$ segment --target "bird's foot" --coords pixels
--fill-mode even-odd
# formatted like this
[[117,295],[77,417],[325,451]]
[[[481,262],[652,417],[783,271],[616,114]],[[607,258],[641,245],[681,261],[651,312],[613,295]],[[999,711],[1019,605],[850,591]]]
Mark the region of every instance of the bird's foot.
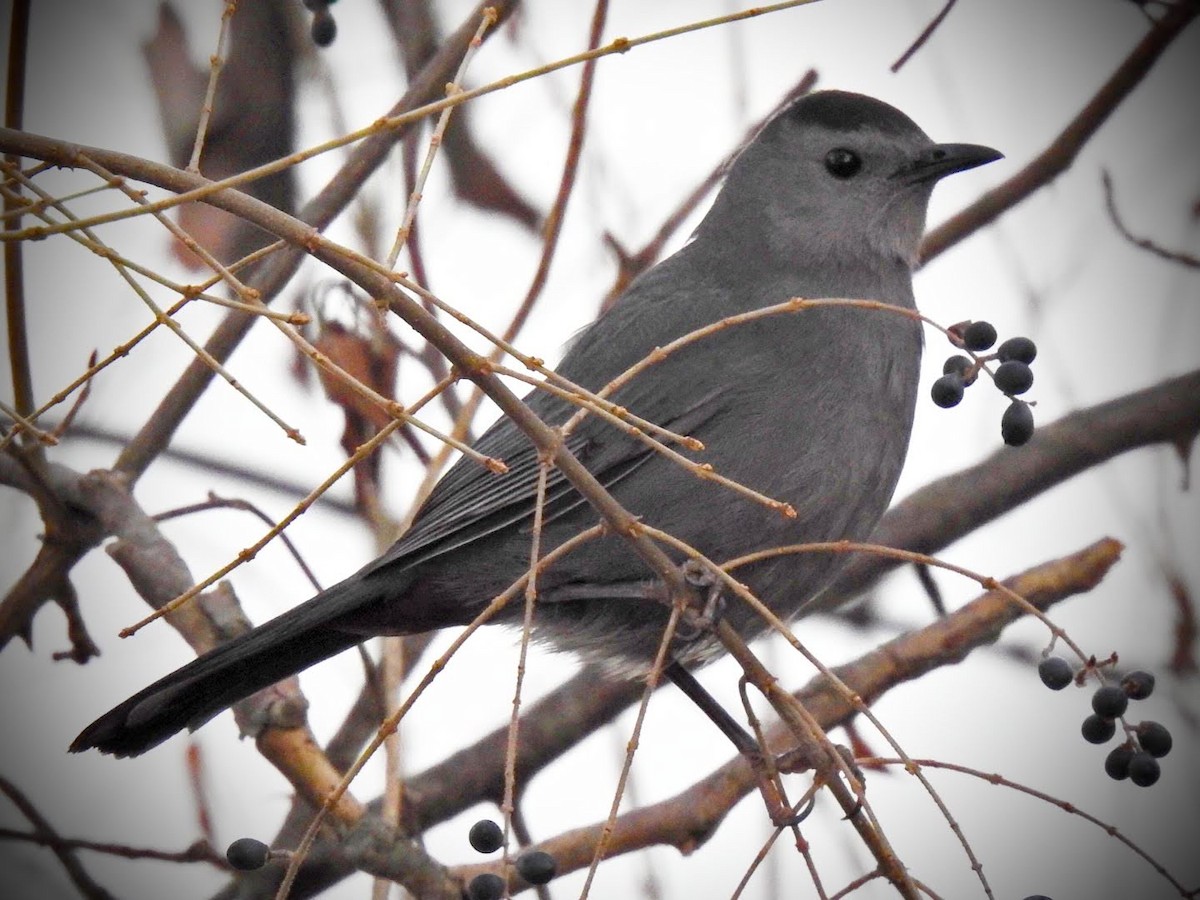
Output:
[[676,629],[676,639],[683,642],[692,642],[701,636],[710,632],[723,615],[725,603],[721,580],[709,567],[692,558],[683,563],[680,569],[686,583],[701,594],[703,602],[699,611],[692,609]]

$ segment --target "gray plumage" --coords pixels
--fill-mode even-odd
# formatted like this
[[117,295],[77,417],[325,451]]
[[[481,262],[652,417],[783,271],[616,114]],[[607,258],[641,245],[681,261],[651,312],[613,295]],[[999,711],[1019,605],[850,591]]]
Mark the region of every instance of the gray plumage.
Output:
[[[716,471],[795,508],[793,519],[688,472],[591,414],[573,431],[567,445],[628,511],[684,540],[717,562],[776,545],[868,537],[889,502],[904,459],[913,419],[921,348],[920,327],[911,319],[885,312],[826,307],[779,315],[721,330],[650,367],[611,398],[641,417],[703,441],[705,450],[688,454]],[[931,190],[940,177],[997,159],[996,151],[972,145],[935,144],[905,115],[877,99],[829,90],[801,98],[769,123],[733,163],[723,187],[689,244],[639,278],[572,346],[557,371],[595,391],[660,345],[728,316],[800,297],[862,297],[913,310],[911,274]],[[373,635],[413,633],[468,622],[527,568],[538,463],[535,448],[510,421],[502,419],[478,440],[476,448],[509,464],[509,474],[494,475],[471,461],[459,461],[437,485],[407,533],[380,558],[320,595],[178,670],[126,701],[86,728],[71,747],[131,755],[141,753],[185,727],[193,728],[245,696]],[[658,649],[667,615],[645,566],[620,539],[610,536],[587,543],[540,576],[535,636],[551,645],[625,668],[644,667]],[[736,571],[736,577],[783,618],[792,616],[830,581],[844,557],[827,554],[786,555]],[[556,471],[550,472],[542,544],[544,553],[597,521],[597,514]],[[564,422],[576,408],[548,393],[535,391],[525,400],[550,425]],[[752,612],[732,598],[722,614],[747,637],[763,630]],[[709,638],[676,648],[683,662],[701,662],[715,650]],[[520,619],[518,601],[500,619]]]

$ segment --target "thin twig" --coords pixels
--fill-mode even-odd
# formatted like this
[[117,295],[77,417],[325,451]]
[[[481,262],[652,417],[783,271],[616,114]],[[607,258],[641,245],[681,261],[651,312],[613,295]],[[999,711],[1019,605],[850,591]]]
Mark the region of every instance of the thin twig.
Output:
[[[215,458],[205,453],[189,451],[178,446],[171,446],[162,457],[192,468],[226,478],[230,478],[290,497],[302,497],[310,488],[298,481],[291,481],[274,472],[257,471],[238,464]],[[53,433],[66,440],[94,441],[106,444],[122,446],[128,443],[129,435],[108,429],[97,423],[87,421],[71,423],[70,428],[63,428],[63,421],[53,422]],[[327,494],[321,498],[322,508],[344,515],[357,515],[357,510],[354,504]],[[89,382],[85,381],[79,394],[86,392]],[[0,449],[7,445],[0,441]]]
[[724,176],[733,161],[761,130],[767,122],[802,96],[810,92],[818,80],[817,72],[810,68],[784,95],[768,114],[750,126],[733,148],[664,220],[655,233],[639,250],[633,253],[626,252],[612,235],[606,235],[605,240],[617,253],[619,269],[616,279],[600,307],[605,311],[636,276],[646,269],[658,259],[666,242],[671,238]]
[[[126,208],[82,219],[77,223],[66,223],[0,232],[0,241],[36,240],[84,226],[93,227],[154,212],[165,211],[188,202],[199,201],[210,202],[216,194],[285,170],[322,154],[383,134],[395,135],[402,128],[440,112],[445,109],[547,74],[605,56],[627,53],[634,48],[697,31],[813,3],[818,0],[786,0],[782,2],[697,21],[632,38],[621,37],[603,46],[499,79],[487,85],[457,93],[450,97],[430,102],[412,111],[384,117],[361,129],[223,179],[206,183],[150,204],[144,209]],[[0,131],[0,147],[8,144],[13,136]]]
[[[925,676],[933,668],[959,664],[970,650],[994,644],[1001,631],[1024,614],[1006,597],[992,590],[923,629],[901,635],[859,659],[836,668],[835,674],[869,705],[896,686]],[[689,854],[714,831],[734,805],[756,786],[755,774],[743,757],[737,756],[669,799],[622,814],[609,845],[608,858],[665,843]],[[1068,557],[1044,563],[1005,581],[1015,590],[1035,600],[1040,609],[1093,588],[1117,560],[1113,541],[1101,541]],[[824,675],[818,675],[795,695],[827,731],[859,714],[859,708]],[[584,868],[590,863],[602,826],[597,822],[545,839],[537,847],[555,857],[561,875]],[[439,822],[470,804],[473,798],[457,798],[454,805],[426,797]],[[791,731],[777,723],[768,733],[772,753],[792,747]],[[469,865],[455,870],[465,881],[487,866]],[[456,758],[455,769],[471,764],[474,756]],[[416,791],[425,786],[420,774],[412,782]],[[495,755],[478,757],[484,766]],[[458,783],[446,784],[446,790],[457,791]],[[419,817],[430,826],[430,817]]]
[[24,832],[7,828],[0,828],[0,840],[14,840],[50,847],[61,847],[68,850],[85,850],[132,860],[150,860],[174,863],[187,863],[204,862],[225,870],[229,867],[223,856],[203,841],[197,841],[183,851],[163,851],[120,844],[53,836],[40,832]]
[[600,863],[607,857],[607,851],[618,821],[621,803],[630,774],[651,699],[660,681],[664,669],[669,659],[671,646],[684,609],[682,603],[673,603],[655,658],[645,680],[645,685],[627,745],[626,752],[610,806],[609,813],[600,831],[579,900],[586,900]]
[[1122,236],[1130,243],[1167,261],[1177,263],[1189,268],[1200,268],[1200,258],[1178,251],[1169,250],[1146,238],[1139,237],[1131,232],[1121,218],[1116,204],[1112,179],[1107,169],[1101,169],[1101,178],[1105,196],[1106,209],[1112,222]]
[[[134,482],[168,446],[175,432],[208,386],[211,377],[205,367],[193,363],[169,390],[138,434],[120,454],[115,466]],[[406,125],[392,131],[372,135],[356,147],[336,174],[301,210],[297,218],[316,231],[325,227],[360,194],[363,183],[383,163],[394,144],[408,129]],[[472,14],[447,40],[425,67],[409,83],[407,91],[391,109],[392,115],[412,109],[438,96],[475,31],[478,15]],[[266,247],[259,258],[271,257],[255,274],[249,283],[266,302],[275,297],[300,265],[304,253],[294,245],[278,253]],[[206,349],[217,359],[226,360],[239,345],[255,320],[233,312],[218,325],[207,342]],[[510,14],[516,0],[483,0],[480,4],[494,7],[502,18]]]
[[921,767],[934,768],[966,775],[996,786],[1008,788],[1027,795],[1056,807],[1069,815],[1077,816],[1100,829],[1106,834],[1123,844],[1148,864],[1184,898],[1195,898],[1197,892],[1183,884],[1160,862],[1114,825],[1081,809],[1073,802],[1065,801],[1032,787],[1011,780],[998,773],[989,773],[964,765],[940,760],[923,758],[904,760],[882,757],[871,757],[858,761],[865,765],[902,766],[907,769],[914,764]]
[[201,843],[211,848],[216,844],[213,828],[213,822],[207,788],[207,774],[202,747],[194,741],[189,741],[186,753],[186,765],[198,827],[203,839]]
[[928,24],[905,52],[890,66],[890,70],[893,74],[898,72],[927,42],[935,31],[939,27],[955,5],[958,0],[946,0],[945,5]]
[[537,599],[538,565],[540,557],[544,510],[550,462],[544,458],[539,461],[533,523],[530,537],[529,574],[524,591],[524,603],[512,706],[505,750],[504,769],[504,792],[500,807],[504,823],[502,866],[506,870],[509,864],[509,836],[517,809],[516,800],[518,793],[516,766],[522,694],[526,670],[528,649],[532,639],[533,622]]
[[[290,861],[287,872],[276,894],[277,900],[286,900],[300,866],[318,836],[324,819],[334,809],[358,774],[436,677],[475,631],[494,617],[519,593],[523,590],[528,578],[536,572],[527,572],[494,599],[458,634],[444,653],[430,667],[402,704],[384,720],[375,736],[351,766],[347,769],[339,783],[330,791],[309,824]],[[543,570],[588,541],[600,536],[603,530],[600,526],[594,526],[565,541],[541,558],[536,571]]]
[[1164,52],[1200,12],[1200,4],[1194,0],[1179,0],[1143,38],[1083,108],[1047,147],[1020,171],[936,228],[926,234],[919,251],[920,262],[924,264],[991,222],[1039,189],[1052,181],[1072,164],[1080,151],[1120,104],[1144,78]]
[[388,438],[393,431],[400,426],[401,421],[397,419],[389,423],[365,443],[327,478],[304,498],[261,538],[250,546],[238,552],[234,560],[220,567],[211,575],[133,624],[122,629],[118,634],[123,638],[131,637],[146,626],[180,607],[244,563],[252,560],[263,547],[281,533],[293,521],[301,515],[326,491],[340,478]]
[[[534,274],[525,296],[509,323],[500,342],[496,343],[489,359],[497,365],[503,357],[505,348],[519,333],[544,288],[561,232],[566,206],[574,187],[583,145],[584,129],[594,78],[595,58],[588,58],[583,65],[580,84],[572,111],[570,138],[556,197],[544,221],[542,251]],[[476,386],[456,416],[454,435],[465,436],[486,395]],[[449,447],[442,447],[428,466],[417,499],[418,504],[431,488],[449,459]],[[594,10],[589,33],[588,49],[593,52],[598,46],[607,14],[607,0],[599,0]]]
[[[8,349],[16,412],[24,417],[34,410],[34,394],[29,353],[23,274],[23,253],[20,244],[4,246],[4,279]],[[4,118],[6,128],[17,130],[23,128],[23,121],[30,10],[30,0],[15,0],[12,5],[9,27]],[[3,202],[4,220],[9,227],[20,228],[22,204],[6,195]],[[19,167],[19,160],[13,153],[7,153],[4,161],[14,167]],[[41,451],[32,450],[36,457]]]
[[[76,416],[90,397],[91,391],[91,381],[84,383],[79,393],[63,417],[53,428],[52,432],[56,438],[60,438],[73,427]],[[96,350],[92,350],[86,363],[89,369],[96,364],[98,355]]]
[[[434,160],[441,145],[455,107],[447,105],[440,113],[429,141],[429,146],[420,170],[417,174],[402,221],[385,262],[389,268],[394,268],[401,251],[408,239],[423,195],[424,188]],[[495,25],[497,17],[495,10],[487,7],[482,14],[476,34],[468,45],[453,79],[446,87],[446,94],[451,97],[463,91],[462,85],[470,62],[481,45],[484,35]]]
[[[520,332],[545,285],[561,233],[567,206],[574,189],[584,142],[587,112],[591,101],[597,57],[593,56],[583,61],[579,87],[571,113],[571,132],[555,199],[546,215],[543,227],[544,241],[537,267],[525,296],[504,332],[504,339],[511,342]],[[599,46],[608,12],[608,0],[597,0],[589,27],[588,52],[595,53]]]
[[[133,276],[119,255],[113,251],[89,228],[81,228],[79,234],[69,233],[69,237],[76,240],[85,239],[103,259],[107,259],[134,293],[148,308],[154,316],[156,324],[163,325],[185,343],[192,353],[280,428],[291,439],[302,445],[306,443],[299,431],[285,422],[250,391],[223,365],[194,340],[172,316],[160,308],[147,291]],[[138,193],[130,191],[121,180],[81,155],[77,158],[83,167],[89,169],[121,189],[137,203],[147,202]],[[29,184],[30,188],[37,191],[68,221],[79,221],[65,205],[55,201],[35,185]],[[180,302],[185,303],[191,298],[185,293]],[[163,217],[170,227],[178,228]]]
[[93,880],[77,859],[74,849],[65,842],[24,793],[6,778],[0,776],[0,790],[33,826],[39,838],[39,842],[44,841],[61,863],[71,881],[83,896],[92,900],[117,900],[114,896]]
[[[244,563],[254,558],[263,547],[286,529],[290,523],[304,513],[340,478],[373,452],[405,421],[417,421],[413,419],[397,417],[385,424],[380,430],[361,445],[329,476],[306,496],[262,537],[252,545],[240,551],[234,560],[221,567],[211,575],[132,625],[122,629],[120,637],[130,637],[145,626],[177,609]],[[435,386],[410,408],[415,411],[422,407],[448,386],[448,381]]]
[[49,446],[57,445],[58,441],[54,434],[39,429],[32,421],[4,402],[0,400],[0,412],[12,420],[12,425],[9,431],[5,436],[6,442],[20,433],[25,432],[41,444]]
[[237,0],[226,0],[221,17],[216,49],[210,57],[210,73],[203,103],[201,107],[191,156],[186,168],[193,172],[200,173],[200,162],[210,119],[213,113],[218,79],[224,65],[230,28],[230,21],[237,7]]
[[[175,518],[215,509],[234,509],[248,512],[269,526],[275,526],[275,520],[263,510],[251,502],[241,498],[226,498],[218,496],[215,492],[209,491],[207,501],[176,508],[155,514],[152,518],[159,523]],[[316,592],[320,592],[323,587],[286,532],[280,532],[279,538],[295,561]]]

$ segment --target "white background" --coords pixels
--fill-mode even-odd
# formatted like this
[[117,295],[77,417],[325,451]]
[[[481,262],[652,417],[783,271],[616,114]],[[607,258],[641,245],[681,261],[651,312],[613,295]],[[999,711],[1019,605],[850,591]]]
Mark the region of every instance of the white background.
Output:
[[[651,45],[600,61],[580,178],[547,289],[519,345],[552,361],[571,334],[591,319],[616,270],[599,238],[608,231],[636,250],[687,193],[809,66],[824,86],[868,92],[903,108],[935,139],[996,145],[1007,160],[948,180],[934,193],[932,225],[1015,172],[1049,143],[1146,32],[1147,20],[1133,4],[1111,0],[991,3],[963,0],[930,42],[897,76],[887,69],[941,5],[934,1],[832,0]],[[1190,886],[1200,882],[1195,846],[1200,790],[1195,763],[1197,689],[1165,675],[1173,622],[1164,564],[1194,593],[1199,582],[1196,493],[1179,490],[1186,471],[1172,450],[1140,450],[1058,488],[947,550],[945,559],[1002,577],[1110,535],[1129,545],[1123,560],[1096,591],[1059,607],[1055,617],[1086,650],[1158,671],[1161,689],[1138,712],[1169,724],[1177,740],[1158,787],[1145,791],[1104,778],[1101,751],[1078,738],[1085,691],[1046,692],[1031,668],[988,650],[887,695],[875,710],[910,753],[995,771],[1069,801],[1117,826]],[[1125,221],[1161,244],[1197,253],[1200,119],[1193,99],[1199,43],[1193,26],[1122,106],[1063,177],[917,275],[921,310],[945,324],[973,317],[1039,341],[1035,411],[1040,422],[1196,368],[1200,313],[1197,275],[1131,248],[1105,217],[1099,170],[1111,171]],[[191,655],[177,635],[161,624],[126,642],[115,634],[146,610],[107,555],[94,551],[72,573],[86,619],[104,654],[83,669],[48,658],[67,645],[61,616],[50,606],[37,617],[32,651],[13,643],[0,657],[0,773],[21,786],[63,835],[180,850],[198,837],[178,738],[138,762],[65,754],[70,738],[92,717]],[[29,131],[166,159],[139,45],[153,30],[156,4],[143,0],[41,3],[34,4],[26,125]],[[998,898],[1177,897],[1135,854],[1080,819],[1004,789],[933,771],[932,777],[981,859]],[[300,390],[286,375],[292,351],[273,328],[258,327],[230,361],[237,377],[309,439],[299,448],[220,382],[180,428],[174,445],[315,485],[340,462],[341,414],[313,390]],[[145,325],[149,315],[105,264],[61,238],[25,246],[35,387],[41,400],[70,382],[94,347],[103,354]],[[432,289],[496,330],[525,291],[540,249],[536,235],[452,201],[436,167],[421,220]],[[487,96],[473,105],[476,134],[515,185],[545,210],[558,183],[579,68]],[[415,773],[508,718],[516,641],[499,631],[481,636],[450,666],[404,727],[406,764]],[[686,859],[668,848],[604,865],[592,896],[634,897],[651,869],[664,897],[727,897],[768,831],[759,803],[743,802],[706,846]],[[219,840],[271,836],[289,801],[289,787],[221,717],[199,732]],[[902,859],[943,897],[984,896],[951,832],[915,781],[894,773],[870,777],[870,796]],[[351,128],[377,119],[404,90],[395,49],[370,3],[337,3],[338,41],[323,53]],[[604,818],[630,721],[628,716],[534,780],[524,802],[536,838]],[[640,804],[678,792],[729,757],[727,745],[670,690],[655,700],[634,771]],[[998,449],[1002,397],[981,385],[950,413],[921,400],[910,456],[897,498]],[[96,380],[82,419],[132,435],[188,361],[188,350],[164,332]],[[469,72],[474,86],[583,49],[592,5],[543,2],[527,3],[517,27],[487,43]],[[207,897],[225,878],[211,869],[82,856],[92,873],[121,898]],[[318,506],[289,531],[326,585],[353,571],[376,552],[363,526]],[[136,497],[150,513],[201,500],[207,491],[250,498],[278,517],[296,500],[162,460],[140,482]],[[199,579],[261,536],[261,522],[222,511],[164,525]],[[233,576],[241,601],[259,622],[310,595],[307,584],[275,545]],[[827,799],[805,830],[831,892],[865,868],[866,857]],[[605,37],[632,36],[734,10],[731,2],[613,2]],[[349,653],[304,676],[315,730],[327,737],[358,690],[359,664]],[[51,854],[0,842],[5,897],[73,896]],[[39,525],[32,503],[10,491],[0,494],[3,585],[11,584],[36,553]],[[143,219],[105,227],[103,237],[125,253],[189,279],[166,255],[167,235]],[[799,856],[782,841],[747,897],[812,895]],[[831,665],[852,658],[892,634],[856,634],[815,619],[798,632]],[[910,573],[899,573],[877,591],[887,618],[919,626],[932,614]],[[430,832],[427,848],[444,863],[479,862],[465,836],[482,807]],[[324,95],[304,89],[298,147],[329,137],[331,116]],[[215,47],[218,3],[183,9],[197,61]],[[399,515],[418,479],[408,454],[388,453],[389,507]],[[394,161],[367,188],[394,228],[405,192]],[[112,464],[112,445],[68,440],[52,457],[81,470]],[[575,663],[539,654],[530,662],[530,697],[563,680]],[[340,154],[301,165],[301,197],[309,197],[339,165]],[[733,707],[735,669],[725,662],[705,670],[703,681]],[[929,332],[923,395],[951,348]],[[181,323],[202,338],[221,313],[192,304]],[[811,674],[787,653],[767,656],[789,686]],[[1040,650],[1046,630],[1024,623],[1002,642]],[[951,606],[975,596],[971,583],[939,577]],[[401,372],[401,399],[412,400],[425,389],[418,372]],[[330,274],[308,264],[283,301]],[[438,3],[444,27],[457,27],[470,4]],[[363,897],[368,889],[362,876],[339,885],[333,896]],[[45,180],[61,193],[90,179],[65,173]],[[574,897],[582,880],[574,875],[554,885],[554,897]],[[379,792],[377,771],[355,787],[363,799]],[[0,826],[27,824],[0,799]],[[328,234],[355,246],[346,216]],[[857,896],[891,896],[877,885]]]

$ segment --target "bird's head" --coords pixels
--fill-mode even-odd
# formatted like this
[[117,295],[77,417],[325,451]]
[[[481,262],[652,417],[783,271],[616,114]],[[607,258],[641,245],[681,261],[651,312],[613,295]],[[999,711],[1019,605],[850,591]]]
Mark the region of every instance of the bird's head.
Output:
[[769,252],[853,261],[872,256],[899,259],[912,266],[924,228],[928,201],[934,185],[947,175],[973,168],[1003,157],[998,151],[977,144],[935,144],[908,116],[886,103],[863,95],[839,91],[823,91],[803,96],[769,122],[733,163],[725,184],[704,227],[732,228],[767,244]]

